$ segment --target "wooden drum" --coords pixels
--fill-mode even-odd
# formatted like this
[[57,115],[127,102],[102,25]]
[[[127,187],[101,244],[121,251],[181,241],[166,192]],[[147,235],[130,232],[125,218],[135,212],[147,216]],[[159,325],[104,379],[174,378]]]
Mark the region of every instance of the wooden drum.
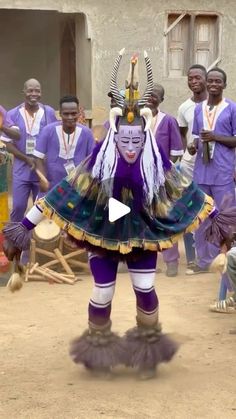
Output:
[[[61,232],[60,228],[54,221],[47,219],[43,219],[35,228],[33,232],[33,237],[36,243],[36,248],[45,250],[51,252],[55,249],[59,247],[60,238]],[[36,258],[35,262],[37,262],[42,265],[50,260],[50,258],[44,255],[38,254],[36,251]]]

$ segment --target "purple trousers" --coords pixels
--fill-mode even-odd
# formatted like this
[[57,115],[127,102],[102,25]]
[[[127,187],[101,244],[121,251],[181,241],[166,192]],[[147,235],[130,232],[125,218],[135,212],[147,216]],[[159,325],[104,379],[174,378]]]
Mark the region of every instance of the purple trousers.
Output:
[[[116,279],[117,275],[118,262],[104,257],[98,257],[97,255],[91,254],[89,257],[90,267],[94,280],[94,286],[88,309],[89,317],[89,322],[95,325],[102,326],[108,323],[110,319],[112,301],[115,290]],[[131,279],[133,288],[136,298],[137,315],[140,317],[145,319],[145,322],[152,321],[152,319],[156,319],[158,308],[158,299],[154,287],[156,269],[157,253],[149,251],[144,251],[142,257],[138,260],[134,262],[127,262],[127,264]]]
[[178,247],[178,243],[175,243],[172,247],[168,249],[163,251],[162,253],[164,262],[167,264],[172,263],[178,263],[178,261],[180,257]]
[[[219,247],[209,243],[205,240],[204,233],[203,234],[204,228],[204,221],[195,233],[195,243],[197,258],[197,263],[201,268],[205,268],[209,266],[213,260],[219,253]],[[225,185],[198,185],[203,191],[214,199],[215,205],[219,208],[225,195],[227,194],[231,194],[235,202],[235,186],[234,181],[230,183]]]
[[[37,196],[39,189],[39,183],[37,182],[26,181],[18,179],[14,176],[13,178],[12,191],[13,202],[12,206],[12,210],[10,215],[11,221],[16,222],[21,222],[24,217],[27,208],[29,196],[30,197],[31,192],[32,194],[33,203]],[[24,266],[28,263],[29,259],[29,254],[31,253],[27,250],[22,252],[21,258],[21,262]]]
[[37,182],[26,181],[19,179],[17,179],[14,175],[13,179],[12,188],[12,198],[13,196],[12,211],[10,217],[11,217],[11,221],[16,222],[17,222],[21,221],[24,217],[27,207],[29,198],[31,193],[32,193],[32,198],[34,203],[39,190],[39,183]]

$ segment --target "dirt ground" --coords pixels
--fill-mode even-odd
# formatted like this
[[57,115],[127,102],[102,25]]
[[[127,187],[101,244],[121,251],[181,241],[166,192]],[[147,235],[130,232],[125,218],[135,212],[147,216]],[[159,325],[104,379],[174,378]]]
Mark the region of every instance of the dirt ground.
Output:
[[[160,315],[164,331],[173,334],[181,344],[178,354],[171,363],[161,365],[156,379],[148,381],[138,381],[134,371],[121,368],[115,369],[113,379],[108,381],[92,377],[81,367],[73,364],[68,355],[68,345],[71,339],[80,334],[87,325],[87,305],[92,285],[91,277],[82,275],[83,280],[73,285],[50,285],[46,283],[27,283],[20,292],[12,294],[4,287],[0,287],[0,303],[1,309],[0,328],[1,332],[0,383],[0,419],[82,419],[113,418],[120,419],[131,418],[194,419],[198,418],[225,419],[236,418],[236,335],[229,334],[229,330],[236,327],[236,315],[228,315],[209,313],[208,307],[218,294],[219,278],[212,274],[197,275],[190,277],[185,275],[184,260],[182,256],[179,276],[175,278],[167,278],[163,273],[157,275],[157,287],[160,300]],[[119,273],[112,317],[114,330],[121,333],[134,325],[135,315],[135,302],[127,273]]]

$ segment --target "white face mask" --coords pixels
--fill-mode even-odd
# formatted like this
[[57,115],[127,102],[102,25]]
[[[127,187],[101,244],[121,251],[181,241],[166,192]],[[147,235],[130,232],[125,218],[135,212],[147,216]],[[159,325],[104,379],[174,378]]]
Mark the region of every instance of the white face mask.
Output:
[[118,132],[115,136],[116,145],[119,152],[126,162],[131,163],[129,164],[135,163],[140,154],[144,144],[145,136],[141,125],[134,126],[126,125],[120,125]]

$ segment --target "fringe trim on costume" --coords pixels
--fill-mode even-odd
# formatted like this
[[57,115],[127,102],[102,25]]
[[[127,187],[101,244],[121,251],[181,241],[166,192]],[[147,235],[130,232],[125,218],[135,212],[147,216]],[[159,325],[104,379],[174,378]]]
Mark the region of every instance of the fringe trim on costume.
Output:
[[3,229],[3,234],[5,239],[10,241],[15,247],[21,251],[26,250],[28,250],[30,247],[31,231],[26,228],[21,222],[8,222]]
[[212,210],[213,206],[213,200],[209,196],[205,195],[205,200],[200,211],[193,222],[181,233],[176,234],[166,240],[152,241],[140,239],[132,239],[128,242],[122,242],[114,240],[108,240],[88,233],[71,223],[68,223],[64,218],[57,214],[55,210],[44,200],[40,200],[40,206],[42,209],[45,216],[55,221],[58,226],[63,229],[74,238],[79,241],[85,241],[95,246],[105,249],[118,252],[122,254],[129,254],[135,248],[140,248],[144,250],[158,251],[170,248],[182,237],[184,233],[196,230],[203,221],[208,217]]
[[88,329],[83,334],[83,335],[71,342],[70,355],[72,359],[76,364],[80,363],[89,369],[94,370],[104,368],[110,368],[125,363],[125,357],[126,355],[122,339],[116,334],[115,334],[109,330],[105,331],[92,331]]
[[132,367],[137,367],[141,369],[152,369],[156,367],[159,363],[164,362],[169,362],[174,356],[178,349],[179,345],[174,341],[166,334],[161,334],[161,327],[159,323],[155,326],[151,327],[135,327],[127,331],[123,339],[126,350],[126,365]]

